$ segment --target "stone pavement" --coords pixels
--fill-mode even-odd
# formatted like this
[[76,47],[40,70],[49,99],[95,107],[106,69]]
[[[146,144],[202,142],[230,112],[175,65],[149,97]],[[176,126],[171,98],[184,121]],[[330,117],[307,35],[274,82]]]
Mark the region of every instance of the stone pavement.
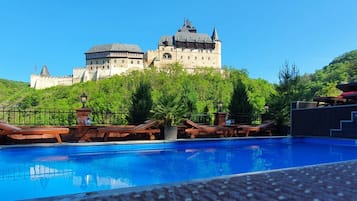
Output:
[[334,163],[323,165],[318,165],[299,168],[294,168],[264,172],[223,177],[210,180],[203,180],[195,182],[147,187],[120,189],[98,192],[83,193],[79,194],[39,199],[38,200],[79,200],[132,201],[154,201],[158,200],[183,201],[206,201],[265,200],[293,200],[316,201],[357,200],[357,160],[345,162]]

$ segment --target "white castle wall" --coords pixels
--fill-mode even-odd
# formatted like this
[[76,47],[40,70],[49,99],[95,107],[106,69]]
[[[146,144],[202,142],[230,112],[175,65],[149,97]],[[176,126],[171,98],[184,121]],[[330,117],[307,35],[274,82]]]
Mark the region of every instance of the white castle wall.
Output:
[[73,85],[73,78],[72,76],[60,77],[46,77],[38,75],[31,75],[31,81],[30,86],[33,88],[38,89],[42,89],[60,85],[67,86]]

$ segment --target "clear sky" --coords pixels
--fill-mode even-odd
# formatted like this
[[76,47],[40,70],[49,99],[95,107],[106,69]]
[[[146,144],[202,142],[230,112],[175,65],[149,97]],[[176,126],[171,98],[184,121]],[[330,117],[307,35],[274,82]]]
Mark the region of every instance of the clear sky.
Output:
[[336,57],[346,52],[357,49],[357,0],[195,0],[91,0],[0,0],[0,78],[21,81],[29,82],[31,74],[40,72],[43,65],[47,65],[51,75],[58,76],[71,75],[73,67],[83,67],[85,63],[84,53],[94,45],[113,43],[126,43],[139,45],[143,51],[156,49],[160,35],[174,35],[182,25],[185,18],[189,19],[199,32],[211,34],[215,25],[222,43],[222,65],[247,70],[251,78],[262,78],[271,82],[278,82],[278,71],[286,61],[297,66],[301,74],[312,73],[328,64]]

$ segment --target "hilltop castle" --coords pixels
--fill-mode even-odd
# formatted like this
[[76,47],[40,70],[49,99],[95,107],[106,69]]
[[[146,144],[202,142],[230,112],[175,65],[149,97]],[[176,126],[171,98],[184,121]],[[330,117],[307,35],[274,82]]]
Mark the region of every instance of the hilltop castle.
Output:
[[126,44],[116,44],[98,45],[91,48],[85,53],[86,62],[86,66],[82,68],[77,68],[73,69],[73,75],[69,76],[59,77],[50,76],[47,66],[43,66],[40,75],[31,74],[31,80],[30,87],[38,89],[42,89],[58,85],[71,85],[75,83],[90,81],[94,81],[135,70],[141,70],[155,66],[159,68],[163,67],[171,63],[179,62],[185,69],[191,72],[198,67],[211,67],[217,69],[221,69],[221,42],[215,27],[211,36],[207,34],[199,33],[189,20],[185,20],[183,26],[172,36],[162,36],[159,41],[157,50],[150,50],[144,53],[138,45]]

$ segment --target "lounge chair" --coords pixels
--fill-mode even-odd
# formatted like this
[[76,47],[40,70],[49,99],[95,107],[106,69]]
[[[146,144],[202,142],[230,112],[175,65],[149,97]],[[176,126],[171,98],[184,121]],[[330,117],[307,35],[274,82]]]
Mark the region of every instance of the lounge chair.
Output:
[[239,125],[237,126],[239,135],[240,134],[244,134],[247,137],[252,133],[267,132],[271,137],[272,133],[272,129],[274,125],[274,122],[272,121],[267,121],[257,126],[245,125]]
[[157,121],[153,120],[149,120],[144,123],[136,126],[112,126],[108,127],[98,128],[98,134],[99,136],[103,135],[103,141],[107,141],[109,137],[125,137],[132,134],[148,134],[150,138],[150,140],[154,140],[155,139],[155,135],[154,134],[160,133],[160,129],[156,128],[157,124]]
[[62,143],[61,134],[69,134],[69,129],[67,128],[55,127],[42,127],[22,128],[18,127],[8,124],[4,122],[0,122],[0,135],[4,135],[9,137],[10,138],[18,140],[33,139],[47,139],[56,138],[58,143]]
[[222,137],[226,137],[232,135],[233,135],[234,131],[233,129],[229,127],[219,126],[213,126],[201,125],[194,122],[190,120],[185,120],[185,122],[184,123],[191,127],[190,128],[186,128],[185,131],[186,133],[190,135],[191,138],[194,138],[199,135],[218,135]]

